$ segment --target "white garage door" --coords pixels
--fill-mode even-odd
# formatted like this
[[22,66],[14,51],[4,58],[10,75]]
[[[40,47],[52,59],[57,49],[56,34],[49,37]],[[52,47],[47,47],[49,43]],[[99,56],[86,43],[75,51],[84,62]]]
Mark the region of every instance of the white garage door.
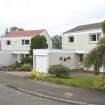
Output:
[[44,55],[40,56],[36,56],[36,70],[39,70],[37,71],[42,72],[47,73],[48,65],[48,57]]

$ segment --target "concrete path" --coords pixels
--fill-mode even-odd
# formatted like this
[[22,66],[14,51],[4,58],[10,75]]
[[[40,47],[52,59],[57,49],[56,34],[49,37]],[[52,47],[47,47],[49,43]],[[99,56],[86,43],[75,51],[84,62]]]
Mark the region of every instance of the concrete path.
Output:
[[90,89],[77,88],[73,87],[64,86],[50,83],[46,82],[39,81],[35,80],[31,80],[21,77],[5,73],[6,72],[0,72],[0,81],[1,83],[17,89],[23,89],[23,91],[27,90],[27,93],[30,92],[33,94],[34,93],[37,95],[41,96],[45,95],[45,97],[50,96],[54,98],[54,97],[59,100],[61,101],[61,100],[65,101],[65,100],[70,102],[73,103],[73,102],[77,105],[105,105],[105,92],[98,91]]

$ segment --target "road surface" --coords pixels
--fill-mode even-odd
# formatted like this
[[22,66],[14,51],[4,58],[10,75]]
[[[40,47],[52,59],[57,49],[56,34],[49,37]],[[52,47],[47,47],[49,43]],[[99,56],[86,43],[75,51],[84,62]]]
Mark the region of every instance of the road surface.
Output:
[[34,96],[27,94],[24,93],[8,87],[4,86],[0,84],[0,105],[71,105],[69,104],[63,103],[55,101],[42,98]]

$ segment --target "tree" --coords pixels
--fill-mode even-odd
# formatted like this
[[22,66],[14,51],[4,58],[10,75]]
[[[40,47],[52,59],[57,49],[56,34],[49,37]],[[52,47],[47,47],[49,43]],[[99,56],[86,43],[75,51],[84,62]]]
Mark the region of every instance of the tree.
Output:
[[102,30],[105,36],[105,19],[102,24]]
[[43,49],[48,48],[47,40],[46,40],[45,36],[43,36],[37,35],[37,36],[32,38],[31,41],[30,52],[31,56],[32,54],[33,49]]
[[18,26],[14,26],[10,28],[10,32],[19,31],[24,31],[24,29],[22,28],[16,27]]
[[94,70],[95,74],[98,74],[99,72],[100,67],[104,66],[105,68],[105,20],[102,24],[102,26],[103,34],[104,34],[103,38],[101,38],[99,42],[95,48],[88,54],[87,55],[85,58],[84,62],[85,64],[85,66],[89,66],[89,67],[93,65],[94,66]]
[[95,48],[88,54],[87,55],[85,58],[84,63],[85,61],[85,66],[87,67],[91,67],[93,64],[95,74],[97,75],[99,73],[99,69],[102,65],[102,56],[99,50],[99,48],[95,47],[97,48]]
[[18,30],[18,27],[14,26],[10,28],[10,32],[13,32]]
[[52,37],[52,48],[57,49],[61,49],[62,47],[62,41],[61,36],[56,35]]

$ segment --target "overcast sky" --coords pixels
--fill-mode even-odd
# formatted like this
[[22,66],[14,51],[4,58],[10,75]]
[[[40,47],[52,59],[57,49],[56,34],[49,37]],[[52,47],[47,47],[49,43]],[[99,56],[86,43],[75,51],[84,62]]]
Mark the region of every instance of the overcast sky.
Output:
[[0,33],[4,34],[3,33],[6,27],[16,26],[21,27],[28,30],[32,29],[47,29],[51,36],[55,34],[59,34],[78,25],[83,24],[92,23],[102,21],[105,19],[105,0],[0,0]]

